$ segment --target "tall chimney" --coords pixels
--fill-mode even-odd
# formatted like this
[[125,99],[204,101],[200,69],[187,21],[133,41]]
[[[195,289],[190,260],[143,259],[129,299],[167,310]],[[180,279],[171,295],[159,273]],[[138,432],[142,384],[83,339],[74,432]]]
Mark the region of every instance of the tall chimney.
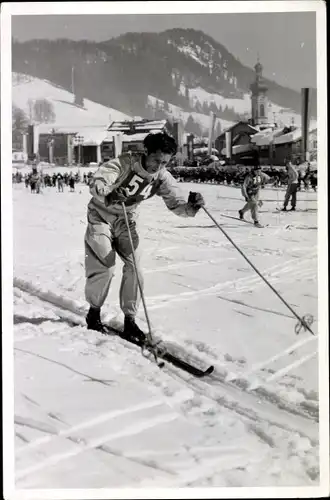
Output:
[[212,153],[213,138],[214,132],[214,128],[216,117],[215,112],[214,114],[211,110],[210,115],[209,131],[208,136],[208,155],[210,156]]
[[310,118],[310,88],[302,88],[301,91],[301,129],[302,133],[301,146],[302,161],[308,160],[309,153],[308,150],[309,128]]

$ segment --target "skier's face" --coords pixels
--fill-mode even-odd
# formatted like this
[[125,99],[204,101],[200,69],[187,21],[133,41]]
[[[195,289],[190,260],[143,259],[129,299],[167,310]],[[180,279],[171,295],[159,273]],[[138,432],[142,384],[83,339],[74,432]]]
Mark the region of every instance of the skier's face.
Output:
[[162,151],[158,150],[157,152],[151,153],[146,156],[145,165],[145,169],[146,169],[148,173],[153,174],[160,170],[160,168],[161,168],[167,165],[170,160],[172,155],[168,153],[163,153]]

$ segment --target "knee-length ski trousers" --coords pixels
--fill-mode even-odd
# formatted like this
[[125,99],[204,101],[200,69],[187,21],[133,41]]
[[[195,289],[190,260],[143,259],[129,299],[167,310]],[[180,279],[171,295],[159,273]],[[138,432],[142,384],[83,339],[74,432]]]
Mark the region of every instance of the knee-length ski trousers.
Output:
[[[104,221],[95,209],[88,209],[88,224],[85,235],[85,273],[86,277],[85,292],[85,296],[88,303],[93,307],[102,307],[108,294],[111,281],[114,275],[116,260],[116,254],[118,254],[124,263],[122,279],[120,289],[120,307],[125,315],[135,317],[140,303],[140,295],[127,228],[124,217],[124,215],[110,215],[108,221]],[[143,287],[143,279],[140,266],[139,238],[136,229],[136,224],[133,215],[128,213],[129,224],[132,237],[140,283]]]
[[251,212],[251,216],[254,221],[257,221],[258,219],[258,207],[259,197],[259,193],[258,193],[255,195],[250,197],[249,201],[245,204],[241,211],[243,214],[247,211],[250,210]]

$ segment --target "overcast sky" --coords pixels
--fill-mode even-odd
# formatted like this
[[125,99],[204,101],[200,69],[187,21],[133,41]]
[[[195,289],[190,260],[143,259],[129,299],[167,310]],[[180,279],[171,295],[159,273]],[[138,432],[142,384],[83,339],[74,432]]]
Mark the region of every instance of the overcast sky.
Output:
[[46,39],[67,38],[75,40],[85,39],[99,41],[107,40],[127,32],[158,32],[175,27],[200,29],[222,44],[245,65],[253,67],[256,62],[258,54],[264,67],[264,75],[285,86],[298,90],[302,87],[316,87],[316,17],[314,12],[293,12],[291,13],[275,13],[229,14],[225,13],[213,14],[187,14],[181,15],[166,14],[110,15],[80,15],[12,16],[12,36],[20,41],[38,38]]

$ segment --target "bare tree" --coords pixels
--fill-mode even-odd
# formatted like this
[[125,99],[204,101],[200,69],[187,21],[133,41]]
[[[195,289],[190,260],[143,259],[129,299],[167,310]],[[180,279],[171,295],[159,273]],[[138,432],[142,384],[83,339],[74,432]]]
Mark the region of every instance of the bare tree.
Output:
[[28,122],[28,118],[24,112],[24,111],[17,107],[13,105],[12,108],[12,144],[14,149],[22,149],[23,145],[23,139],[22,135],[27,129]]

